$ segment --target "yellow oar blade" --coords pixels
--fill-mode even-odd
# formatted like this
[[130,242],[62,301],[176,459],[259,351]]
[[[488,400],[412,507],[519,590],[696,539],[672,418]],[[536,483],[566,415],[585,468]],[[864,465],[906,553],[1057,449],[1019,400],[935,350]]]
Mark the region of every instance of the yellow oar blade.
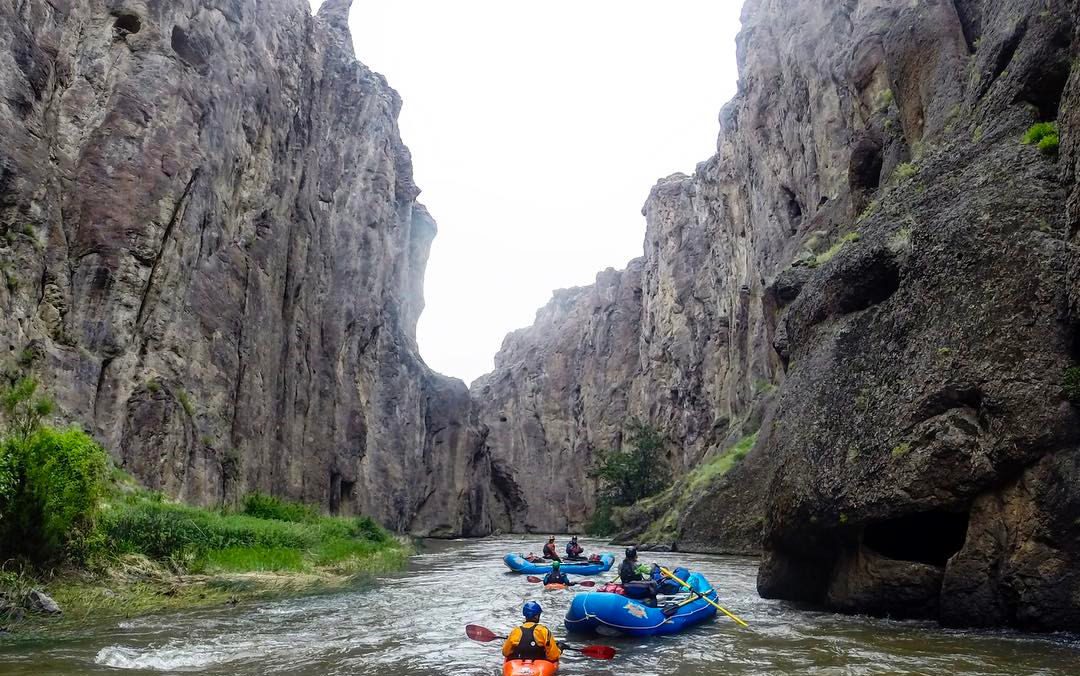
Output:
[[696,594],[719,610],[742,627],[748,627],[748,624],[740,618],[706,596],[697,592],[686,582],[680,579],[667,569],[663,567],[659,567],[660,571],[667,577],[675,581],[680,584],[688,590]]

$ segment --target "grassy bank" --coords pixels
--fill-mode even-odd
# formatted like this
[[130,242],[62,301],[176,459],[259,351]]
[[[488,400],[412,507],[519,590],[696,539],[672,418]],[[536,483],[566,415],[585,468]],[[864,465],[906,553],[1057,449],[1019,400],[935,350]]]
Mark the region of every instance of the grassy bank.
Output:
[[239,510],[207,510],[166,501],[158,494],[140,492],[123,496],[115,495],[102,503],[85,561],[76,565],[70,562],[47,570],[24,561],[9,560],[0,576],[0,590],[13,598],[23,597],[32,589],[42,589],[63,608],[62,616],[50,616],[28,613],[22,619],[0,615],[0,625],[18,633],[71,629],[87,623],[164,611],[238,604],[249,600],[328,591],[361,585],[374,575],[404,568],[410,548],[365,517],[324,517],[308,507],[257,495],[249,496]]
[[[253,493],[232,509],[207,509],[170,502],[163,495],[141,489],[132,478],[112,467],[106,451],[78,427],[58,429],[45,424],[53,408],[32,379],[21,378],[0,389],[0,409],[4,420],[0,451],[0,628],[17,629],[22,625],[65,626],[94,617],[124,615],[229,602],[234,604],[246,598],[331,589],[349,585],[374,574],[404,567],[409,548],[366,517],[327,517],[311,507]],[[33,590],[43,591],[60,604],[64,616],[46,615]]]

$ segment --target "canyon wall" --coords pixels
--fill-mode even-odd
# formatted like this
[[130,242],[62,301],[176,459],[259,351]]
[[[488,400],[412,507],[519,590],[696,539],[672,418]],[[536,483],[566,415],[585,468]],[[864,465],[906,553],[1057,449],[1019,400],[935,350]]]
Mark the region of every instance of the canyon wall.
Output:
[[[838,610],[930,618],[957,625],[1009,625],[1037,629],[1080,629],[1080,451],[1080,370],[1080,313],[1077,114],[1076,3],[1063,0],[747,0],[739,41],[740,93],[721,113],[718,152],[689,175],[664,178],[648,197],[644,256],[624,270],[601,273],[595,286],[558,293],[533,327],[508,336],[492,373],[472,387],[493,465],[497,525],[536,530],[579,528],[593,507],[595,487],[585,473],[597,450],[620,445],[627,418],[640,417],[664,432],[679,479],[672,490],[621,515],[626,537],[703,551],[764,551],[758,587],[765,596],[810,602]],[[1058,120],[1061,149],[1021,142],[1031,125]],[[738,439],[754,444],[748,455],[729,457]]]
[[413,331],[423,306],[422,279],[436,224],[417,200],[409,152],[400,140],[396,120],[401,102],[385,80],[355,60],[347,23],[351,0],[328,0],[315,18],[306,0],[1,0],[0,10],[0,266],[0,343],[10,371],[36,371],[68,419],[88,427],[114,454],[118,463],[150,487],[201,505],[223,504],[253,489],[312,502],[340,514],[368,513],[395,530],[449,535],[488,533],[489,464],[464,384],[432,373],[419,358]]

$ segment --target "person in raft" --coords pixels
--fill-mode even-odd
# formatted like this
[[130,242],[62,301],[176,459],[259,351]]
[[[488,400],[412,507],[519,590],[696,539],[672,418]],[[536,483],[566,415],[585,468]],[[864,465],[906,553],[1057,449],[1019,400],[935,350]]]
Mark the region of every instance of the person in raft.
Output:
[[619,575],[626,596],[635,599],[640,599],[655,602],[657,593],[657,584],[651,579],[646,579],[643,569],[648,570],[647,566],[638,566],[638,553],[636,547],[631,546],[625,550],[625,557],[619,568]]
[[551,563],[552,569],[543,579],[543,585],[556,584],[560,584],[570,586],[571,583],[567,575],[560,570],[561,566],[559,561],[555,561]]
[[578,542],[577,536],[573,536],[570,541],[566,546],[566,559],[571,560],[585,560],[585,556],[582,556],[584,550]]
[[548,628],[539,623],[542,610],[540,605],[534,601],[528,601],[523,608],[523,614],[526,620],[524,624],[512,630],[502,647],[502,652],[506,660],[545,660],[557,663],[561,655],[561,650]]
[[549,537],[547,544],[544,545],[543,552],[543,558],[548,560],[561,561],[561,559],[558,554],[554,535]]

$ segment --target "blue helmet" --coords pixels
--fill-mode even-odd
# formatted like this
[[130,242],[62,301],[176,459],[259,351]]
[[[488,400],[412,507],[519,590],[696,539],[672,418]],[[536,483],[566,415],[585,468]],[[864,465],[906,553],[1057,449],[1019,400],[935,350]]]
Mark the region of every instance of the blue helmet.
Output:
[[540,604],[534,601],[528,601],[524,606],[522,611],[524,616],[526,619],[537,618],[541,615],[542,611]]

